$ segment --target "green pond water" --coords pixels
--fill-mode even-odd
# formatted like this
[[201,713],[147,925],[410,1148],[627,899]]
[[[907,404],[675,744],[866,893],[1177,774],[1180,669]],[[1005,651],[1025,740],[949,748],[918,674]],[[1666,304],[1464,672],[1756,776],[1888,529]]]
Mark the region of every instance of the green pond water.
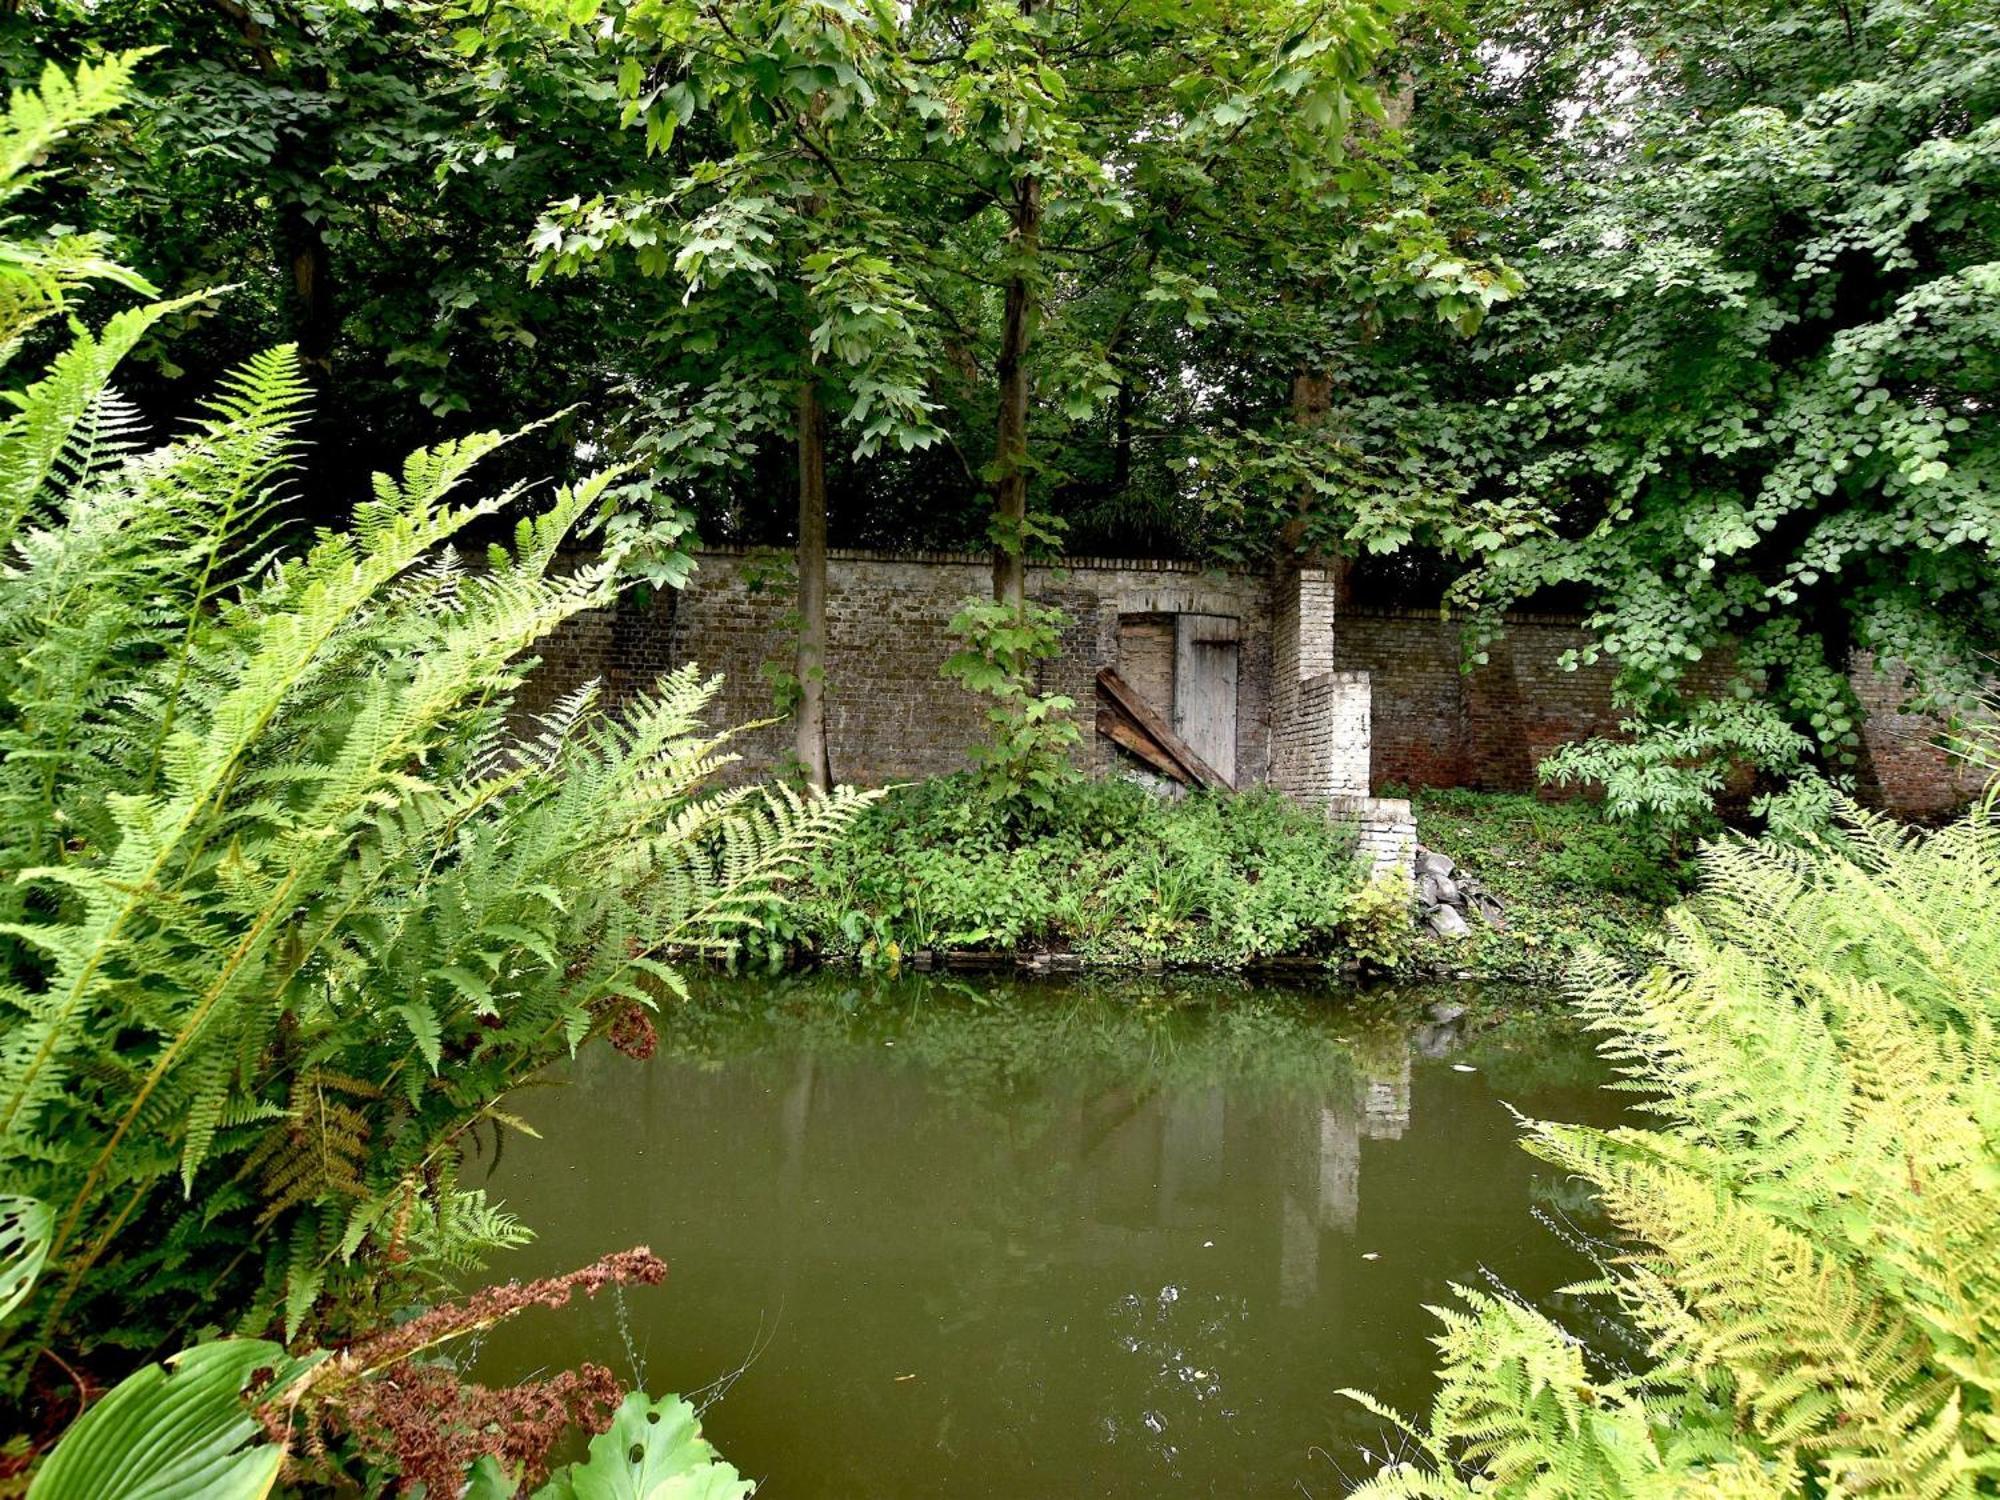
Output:
[[1359,1386],[1408,1411],[1428,1402],[1434,1325],[1422,1306],[1448,1296],[1448,1283],[1501,1284],[1540,1302],[1591,1270],[1574,1241],[1594,1228],[1579,1194],[1519,1149],[1508,1110],[1608,1123],[1620,1108],[1587,1044],[1558,1024],[1489,1024],[1497,998],[1445,991],[1352,993],[1165,981],[1102,984],[949,977],[891,981],[822,976],[704,982],[644,1063],[595,1047],[564,1077],[511,1102],[543,1138],[510,1137],[486,1184],[539,1236],[493,1269],[510,1277],[552,1273],[641,1242],[670,1262],[668,1283],[521,1318],[489,1336],[471,1373],[495,1382],[594,1358],[625,1378],[706,1403],[705,1431],[769,1500],[815,1497],[1334,1496],[1382,1445],[1382,1426],[1336,1393]]

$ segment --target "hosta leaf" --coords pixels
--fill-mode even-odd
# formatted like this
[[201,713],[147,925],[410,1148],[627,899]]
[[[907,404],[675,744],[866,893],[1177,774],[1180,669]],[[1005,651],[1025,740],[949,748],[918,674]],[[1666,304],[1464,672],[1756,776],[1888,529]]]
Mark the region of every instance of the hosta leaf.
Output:
[[187,1349],[163,1365],[149,1364],[122,1382],[81,1417],[62,1438],[29,1487],[29,1500],[263,1500],[277,1478],[285,1451],[268,1440],[241,1393],[257,1370],[273,1372],[273,1388],[286,1384],[317,1360],[292,1360],[279,1345],[263,1340],[224,1340]]

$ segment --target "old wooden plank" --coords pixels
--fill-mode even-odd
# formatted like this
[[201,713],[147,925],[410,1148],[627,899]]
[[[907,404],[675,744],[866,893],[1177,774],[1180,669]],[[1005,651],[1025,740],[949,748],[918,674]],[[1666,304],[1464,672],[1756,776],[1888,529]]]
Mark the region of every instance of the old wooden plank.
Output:
[[1190,776],[1141,730],[1113,708],[1099,708],[1096,720],[1097,732],[1133,754],[1155,770],[1182,784],[1189,784]]
[[1214,789],[1233,790],[1233,786],[1196,753],[1168,724],[1155,709],[1129,687],[1114,669],[1108,667],[1098,670],[1097,681],[1100,689],[1123,714],[1140,728],[1198,784]]
[[1233,617],[1187,613],[1175,617],[1176,657],[1172,703],[1172,725],[1196,754],[1202,757],[1224,781],[1233,784],[1236,772],[1239,628]]

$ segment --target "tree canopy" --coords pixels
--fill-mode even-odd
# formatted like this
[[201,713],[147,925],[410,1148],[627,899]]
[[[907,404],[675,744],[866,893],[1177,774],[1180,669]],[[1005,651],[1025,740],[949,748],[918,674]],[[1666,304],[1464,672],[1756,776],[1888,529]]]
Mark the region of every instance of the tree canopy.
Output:
[[311,438],[360,469],[417,440],[563,415],[518,449],[522,468],[570,475],[608,455],[630,465],[605,514],[656,583],[676,582],[684,536],[798,547],[803,631],[793,687],[812,698],[815,557],[832,544],[992,549],[999,596],[1018,597],[1021,559],[1066,548],[1257,562],[1302,557],[1350,568],[1350,591],[1445,607],[1464,622],[1472,661],[1521,605],[1577,610],[1615,674],[1630,743],[1558,757],[1556,776],[1624,773],[1641,810],[1706,795],[1722,762],[1750,760],[1772,790],[1855,773],[1860,711],[1847,675],[1857,650],[1901,665],[1914,705],[1963,707],[2000,632],[1994,549],[1999,8],[1990,0],[1710,0],[1666,9],[1625,0],[1211,0],[1098,6],[1077,0],[514,0],[477,6],[385,0],[246,6],[235,0],[27,0],[0,22],[10,74],[150,44],[139,106],[95,128],[93,161],[37,205],[105,242],[167,294],[232,285],[159,323],[129,393],[156,422],[181,416],[190,393],[276,337],[296,342],[317,396]]

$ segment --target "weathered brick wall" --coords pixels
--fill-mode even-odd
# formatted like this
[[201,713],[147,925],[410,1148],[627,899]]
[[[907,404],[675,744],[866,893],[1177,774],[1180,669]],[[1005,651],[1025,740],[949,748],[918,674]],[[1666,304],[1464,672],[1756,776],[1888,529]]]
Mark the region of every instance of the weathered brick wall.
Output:
[[[990,559],[968,554],[883,554],[835,550],[829,564],[827,711],[834,769],[839,779],[860,783],[912,779],[964,769],[969,749],[985,735],[985,703],[939,676],[940,665],[958,646],[946,627],[961,599],[991,593]],[[760,667],[790,657],[791,590],[783,577],[758,585],[771,569],[742,551],[704,553],[690,586],[641,610],[628,606],[578,619],[545,648],[526,708],[536,710],[581,681],[600,676],[610,702],[651,683],[662,671],[690,662],[726,678],[710,717],[719,727],[770,717],[773,699]],[[1269,754],[1270,595],[1264,575],[1139,560],[1073,559],[1058,567],[1032,567],[1027,581],[1032,598],[1061,607],[1068,617],[1062,656],[1045,667],[1041,690],[1072,696],[1085,734],[1079,757],[1094,768],[1109,767],[1116,752],[1093,733],[1096,670],[1117,662],[1121,615],[1207,613],[1240,618],[1237,771],[1244,782],[1263,780]],[[738,740],[747,772],[766,770],[790,751],[789,729],[774,725]]]
[[1585,635],[1574,620],[1535,616],[1517,617],[1490,651],[1487,665],[1463,673],[1460,627],[1431,613],[1351,609],[1341,614],[1333,640],[1337,667],[1370,672],[1374,687],[1374,730],[1371,773],[1375,786],[1468,786],[1492,790],[1532,789],[1535,764],[1561,744],[1616,724],[1610,698],[1611,668],[1603,663],[1566,673],[1560,664],[1563,653],[1584,643]]
[[1410,800],[1363,796],[1335,796],[1324,803],[1329,816],[1350,822],[1355,828],[1357,853],[1369,862],[1371,880],[1393,879],[1412,885],[1418,832]]
[[1984,784],[1985,772],[1947,754],[1940,743],[1941,727],[1935,718],[1899,712],[1904,696],[1904,673],[1894,665],[1879,666],[1871,655],[1862,652],[1855,659],[1851,680],[1867,716],[1863,730],[1868,750],[1862,794],[1909,816],[1932,817],[1948,814],[1964,806]]
[[[1111,767],[1118,752],[1092,733],[1095,670],[1120,660],[1120,616],[1208,613],[1240,619],[1238,781],[1246,785],[1270,779],[1317,800],[1395,786],[1532,790],[1535,764],[1564,742],[1614,727],[1608,664],[1565,672],[1559,659],[1586,638],[1574,619],[1518,616],[1482,667],[1462,673],[1459,627],[1428,613],[1333,608],[1332,579],[1310,571],[1297,579],[1140,560],[1080,559],[1029,571],[1031,594],[1069,613],[1064,655],[1045,672],[1044,688],[1073,696],[1085,734],[1079,757],[1096,770]],[[906,779],[959,770],[984,731],[984,704],[937,675],[955,643],[944,628],[960,599],[990,592],[989,559],[963,554],[895,555],[836,551],[830,565],[829,718],[836,774],[859,783]],[[726,675],[712,722],[734,725],[770,715],[772,699],[759,667],[789,654],[790,588],[782,578],[756,588],[757,565],[741,551],[706,554],[688,590],[576,620],[547,649],[525,706],[535,710],[582,680],[600,676],[612,702],[686,661]],[[1876,798],[1900,812],[1934,815],[1961,804],[1978,783],[1938,747],[1935,721],[1896,713],[1900,680],[1863,661],[1855,682],[1870,715],[1867,736]],[[776,725],[741,741],[750,772],[767,768],[788,753],[790,733]],[[1355,733],[1372,740],[1367,784],[1326,738],[1338,731],[1350,751]],[[1365,672],[1371,701],[1356,717],[1354,686]]]
[[1323,803],[1336,797],[1366,797],[1370,789],[1371,682],[1367,672],[1324,671],[1296,685],[1294,714],[1282,721],[1273,742],[1272,784],[1300,802]]
[[[1562,657],[1589,639],[1577,621],[1561,617],[1519,616],[1489,649],[1489,662],[1465,672],[1460,627],[1431,613],[1349,609],[1340,614],[1334,634],[1334,657],[1341,670],[1367,670],[1373,682],[1373,786],[1435,787],[1464,786],[1500,791],[1534,790],[1534,765],[1567,741],[1614,729],[1619,717],[1610,700],[1613,668],[1608,661],[1564,671]],[[1901,681],[1860,658],[1854,684],[1869,715],[1865,730],[1871,773],[1863,794],[1907,815],[1931,815],[1960,807],[1976,788],[1980,777],[1955,762],[1937,743],[1942,728],[1935,719],[1896,713]],[[1729,670],[1726,660],[1712,660],[1694,678],[1718,686]]]

